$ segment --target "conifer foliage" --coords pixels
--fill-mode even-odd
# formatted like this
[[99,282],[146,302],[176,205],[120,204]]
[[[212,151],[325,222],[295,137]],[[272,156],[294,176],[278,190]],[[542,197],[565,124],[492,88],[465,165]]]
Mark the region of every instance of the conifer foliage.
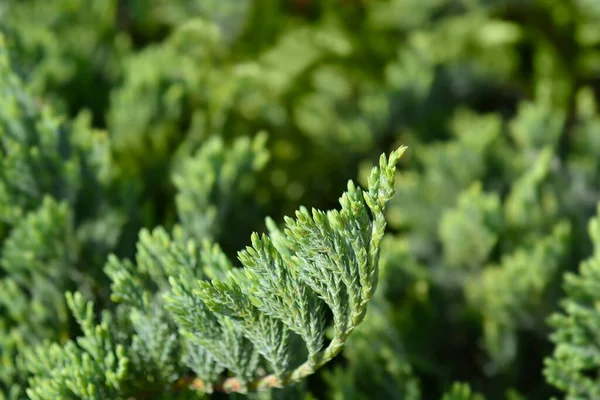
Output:
[[[210,393],[214,390],[237,392],[284,386],[310,375],[338,354],[347,338],[363,319],[377,285],[380,244],[386,225],[384,214],[386,204],[394,195],[395,167],[406,148],[402,147],[387,156],[381,155],[379,166],[372,169],[367,191],[362,190],[349,181],[347,190],[340,199],[341,209],[327,211],[300,209],[294,218],[286,218],[284,231],[275,236],[252,234],[252,245],[238,254],[243,269],[236,269],[217,246],[207,241],[201,245],[181,237],[172,237],[162,228],[140,231],[135,263],[111,256],[104,270],[112,281],[112,298],[124,306],[119,313],[120,321],[108,313],[96,324],[92,302],[86,302],[80,293],[67,293],[67,302],[82,331],[82,336],[63,345],[41,346],[26,356],[27,367],[32,376],[27,394],[33,399],[78,398],[125,398],[140,391],[151,393],[172,392],[192,388]],[[334,336],[325,344],[326,308],[332,313]],[[305,348],[295,348],[291,335],[298,335]],[[186,368],[195,372],[195,377],[185,375]],[[298,355],[304,355],[305,361],[297,365]],[[233,376],[225,378],[224,370],[228,370]],[[126,326],[132,330],[134,336],[128,336]]]
[[0,0],[0,400],[43,399],[152,399],[249,398],[255,400],[486,399],[600,398],[597,308],[598,208],[600,201],[600,9],[596,0],[187,0]]
[[[252,234],[252,245],[238,254],[243,269],[236,269],[216,245],[206,242],[201,250],[195,242],[172,239],[163,230],[141,231],[135,265],[112,258],[105,269],[113,281],[113,297],[130,307],[134,328],[137,320],[157,313],[155,301],[164,306],[178,331],[186,340],[189,365],[199,376],[191,384],[209,392],[216,388],[227,391],[243,391],[283,386],[311,374],[338,354],[346,340],[363,318],[377,285],[379,248],[386,224],[384,216],[385,205],[394,194],[395,166],[405,149],[401,148],[386,157],[382,154],[379,167],[374,167],[369,180],[368,191],[363,191],[350,181],[347,190],[340,199],[341,210],[324,211],[300,209],[294,219],[287,217],[284,230],[274,239],[267,235]],[[173,332],[166,329],[162,338],[148,338],[139,344],[156,343],[161,352],[160,360],[167,362],[165,351],[169,343],[176,344],[168,337]],[[298,335],[305,346],[306,361],[295,366],[291,335]],[[333,314],[334,336],[325,347],[325,308]],[[218,377],[225,368],[235,375],[220,382]],[[261,363],[270,374],[262,376],[256,372]],[[153,286],[156,291],[154,302],[151,295]]]
[[600,351],[598,340],[600,333],[599,298],[598,286],[600,279],[600,206],[597,216],[590,221],[589,231],[593,244],[593,255],[581,263],[578,273],[568,273],[564,278],[565,288],[567,296],[562,303],[563,312],[554,314],[550,320],[550,324],[555,328],[551,338],[555,345],[554,354],[546,360],[545,374],[551,383],[565,392],[568,399],[592,399],[600,396],[600,383],[596,372],[600,369]]

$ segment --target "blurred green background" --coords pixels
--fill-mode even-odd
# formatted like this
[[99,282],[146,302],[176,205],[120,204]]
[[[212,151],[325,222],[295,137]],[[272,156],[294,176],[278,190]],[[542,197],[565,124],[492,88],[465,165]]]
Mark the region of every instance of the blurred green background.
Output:
[[[30,171],[6,161],[3,178],[23,185],[23,196],[11,197],[0,189],[0,275],[5,295],[0,304],[5,351],[0,386],[8,398],[19,398],[26,379],[15,360],[20,346],[77,335],[65,310],[62,291],[81,289],[102,307],[111,309],[109,281],[101,270],[109,253],[131,258],[140,228],[183,226],[188,237],[216,240],[231,257],[249,241],[251,231],[264,231],[266,215],[278,222],[302,205],[324,209],[334,207],[349,178],[365,184],[368,170],[380,154],[402,145],[410,146],[400,165],[381,262],[380,286],[365,323],[358,328],[340,357],[300,388],[319,399],[438,398],[458,380],[491,399],[539,399],[559,394],[543,377],[543,360],[552,353],[547,317],[558,308],[564,271],[574,271],[591,250],[586,226],[600,199],[600,115],[596,104],[600,89],[600,1],[593,0],[59,0],[3,0],[0,4],[0,30],[4,35],[5,75],[10,68],[26,83],[27,101],[2,85],[0,126],[5,132],[41,132],[44,125],[63,133],[53,148],[63,149]],[[40,207],[59,216],[65,213],[43,195],[67,201],[75,250],[58,267],[51,292],[38,287],[40,271],[9,270],[10,240],[24,215]],[[52,116],[31,117],[41,110],[51,109]],[[32,251],[54,243],[31,243]],[[48,270],[48,254],[38,260]],[[20,151],[3,149],[5,158]]]

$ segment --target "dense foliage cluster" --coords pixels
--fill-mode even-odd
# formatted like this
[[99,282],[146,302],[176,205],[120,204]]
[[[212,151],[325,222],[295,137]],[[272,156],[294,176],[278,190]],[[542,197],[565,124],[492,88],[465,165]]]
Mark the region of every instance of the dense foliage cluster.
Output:
[[0,4],[0,399],[189,399],[219,396],[300,399],[443,399],[447,400],[548,398],[593,399],[600,397],[600,124],[600,3],[593,0],[195,0],[183,2],[152,0],[3,0]]

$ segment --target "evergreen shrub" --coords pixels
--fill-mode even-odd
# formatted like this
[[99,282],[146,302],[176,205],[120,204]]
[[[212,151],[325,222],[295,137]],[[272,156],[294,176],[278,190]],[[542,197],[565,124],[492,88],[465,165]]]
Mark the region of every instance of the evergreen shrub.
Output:
[[202,398],[309,399],[599,399],[600,389],[600,2],[593,0],[189,0],[1,0],[0,5],[0,399],[198,399]]

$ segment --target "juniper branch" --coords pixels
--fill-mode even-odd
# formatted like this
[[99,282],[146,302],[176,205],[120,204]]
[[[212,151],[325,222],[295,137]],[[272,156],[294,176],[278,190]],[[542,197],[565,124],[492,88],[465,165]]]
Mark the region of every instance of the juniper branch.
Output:
[[[307,360],[291,371],[277,370],[277,358],[271,354],[267,359],[273,364],[275,373],[255,377],[249,380],[232,377],[223,378],[217,382],[207,382],[199,377],[184,378],[177,382],[176,389],[190,387],[203,392],[220,391],[228,393],[253,391],[281,387],[298,381],[312,374],[340,353],[347,338],[364,318],[368,301],[372,298],[377,283],[379,246],[386,224],[384,213],[386,204],[394,194],[395,167],[406,147],[401,147],[387,158],[382,154],[379,167],[374,167],[370,177],[368,192],[363,192],[350,181],[347,192],[339,199],[343,210],[324,213],[313,209],[312,216],[305,208],[298,211],[296,220],[287,219],[285,234],[279,233],[278,242],[291,250],[280,253],[267,237],[253,236],[253,246],[240,253],[240,259],[245,268],[245,274],[229,273],[226,279],[201,282],[201,290],[197,293],[208,308],[214,313],[231,319],[241,331],[256,345],[261,344],[259,351],[264,355],[276,350],[275,343],[266,343],[273,338],[261,340],[264,335],[257,324],[257,316],[264,315],[276,322],[281,321],[301,335],[307,343],[309,355]],[[291,297],[300,293],[305,284],[332,310],[334,317],[334,337],[325,349],[319,350],[307,342],[311,333],[303,332],[296,322],[294,313],[308,311],[291,309],[298,306]],[[313,313],[321,307],[312,302]],[[285,317],[286,306],[291,315]]]

